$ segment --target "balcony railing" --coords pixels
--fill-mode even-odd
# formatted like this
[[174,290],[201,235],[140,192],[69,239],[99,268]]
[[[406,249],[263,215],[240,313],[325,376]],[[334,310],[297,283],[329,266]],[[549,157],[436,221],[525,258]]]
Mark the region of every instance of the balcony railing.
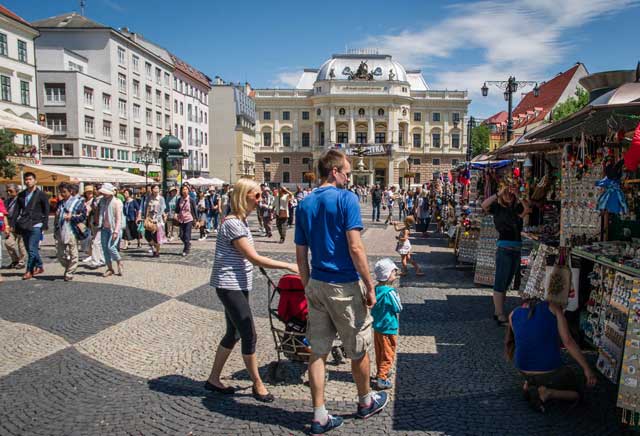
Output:
[[54,124],[50,124],[46,126],[52,130],[54,135],[66,135],[67,131],[67,125]]

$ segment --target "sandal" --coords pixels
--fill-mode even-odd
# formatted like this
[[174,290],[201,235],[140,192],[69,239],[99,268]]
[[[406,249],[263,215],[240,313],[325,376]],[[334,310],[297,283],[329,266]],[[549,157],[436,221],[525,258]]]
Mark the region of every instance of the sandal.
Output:
[[529,404],[532,409],[536,411],[541,413],[545,413],[545,409],[544,402],[541,400],[537,386],[529,386],[528,390],[529,398]]
[[102,277],[109,277],[113,275],[114,273],[114,271],[112,270],[109,270],[105,271],[102,275]]

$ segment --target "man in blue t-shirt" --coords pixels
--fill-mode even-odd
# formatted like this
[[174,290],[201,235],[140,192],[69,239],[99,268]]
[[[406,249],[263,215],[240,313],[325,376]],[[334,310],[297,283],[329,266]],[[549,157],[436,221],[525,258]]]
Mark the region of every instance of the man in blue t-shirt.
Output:
[[[308,328],[306,333],[312,352],[309,361],[309,375],[314,411],[312,434],[321,434],[342,425],[342,418],[328,415],[324,402],[325,363],[337,333],[342,341],[346,354],[352,359],[352,371],[359,397],[357,415],[362,418],[366,418],[382,410],[388,402],[387,393],[370,391],[370,364],[368,352],[372,342],[372,320],[369,309],[376,304],[374,283],[370,275],[367,259],[360,233],[363,228],[358,198],[354,193],[344,189],[348,184],[351,165],[345,154],[338,150],[330,149],[319,158],[318,169],[323,184],[302,200],[297,208],[295,238],[297,263],[306,292],[309,309]],[[311,269],[308,255],[311,250]]]

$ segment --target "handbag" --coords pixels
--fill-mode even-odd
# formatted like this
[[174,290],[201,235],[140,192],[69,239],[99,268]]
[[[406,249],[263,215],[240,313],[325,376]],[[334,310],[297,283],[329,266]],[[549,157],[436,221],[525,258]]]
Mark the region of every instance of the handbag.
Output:
[[287,213],[287,211],[285,210],[280,210],[278,216],[280,218],[288,218]]
[[557,262],[552,268],[547,277],[546,284],[546,300],[557,304],[563,308],[567,307],[569,294],[571,288],[572,274],[571,268],[565,263],[565,254],[564,249],[559,256]]
[[536,186],[532,195],[531,196],[531,200],[536,201],[540,201],[545,199],[549,190],[551,187],[551,179],[545,174]]
[[157,232],[158,228],[157,223],[156,223],[150,218],[148,217],[144,219],[143,225],[144,229],[150,232],[150,233],[154,233]]
[[145,229],[143,221],[140,221],[137,226],[137,230],[139,234],[143,234],[145,230]]

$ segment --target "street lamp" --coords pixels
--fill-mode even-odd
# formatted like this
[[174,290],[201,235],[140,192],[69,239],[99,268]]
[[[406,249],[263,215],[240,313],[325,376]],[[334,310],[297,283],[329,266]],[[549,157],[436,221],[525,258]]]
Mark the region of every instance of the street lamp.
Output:
[[512,107],[512,95],[517,92],[519,86],[523,86],[534,85],[533,92],[534,97],[538,97],[540,89],[537,82],[529,81],[517,81],[514,76],[510,76],[507,81],[486,81],[481,88],[482,97],[488,97],[488,88],[487,84],[494,85],[500,89],[504,89],[504,97],[508,104],[507,140],[508,143],[512,138],[513,130]]
[[148,183],[148,169],[149,165],[156,162],[159,156],[158,151],[149,146],[145,146],[140,149],[135,151],[134,152],[136,162],[145,165],[145,185],[149,184]]
[[311,188],[312,186],[312,176],[311,176],[313,169],[313,157],[310,157],[308,161],[308,174],[307,172],[308,187]]

